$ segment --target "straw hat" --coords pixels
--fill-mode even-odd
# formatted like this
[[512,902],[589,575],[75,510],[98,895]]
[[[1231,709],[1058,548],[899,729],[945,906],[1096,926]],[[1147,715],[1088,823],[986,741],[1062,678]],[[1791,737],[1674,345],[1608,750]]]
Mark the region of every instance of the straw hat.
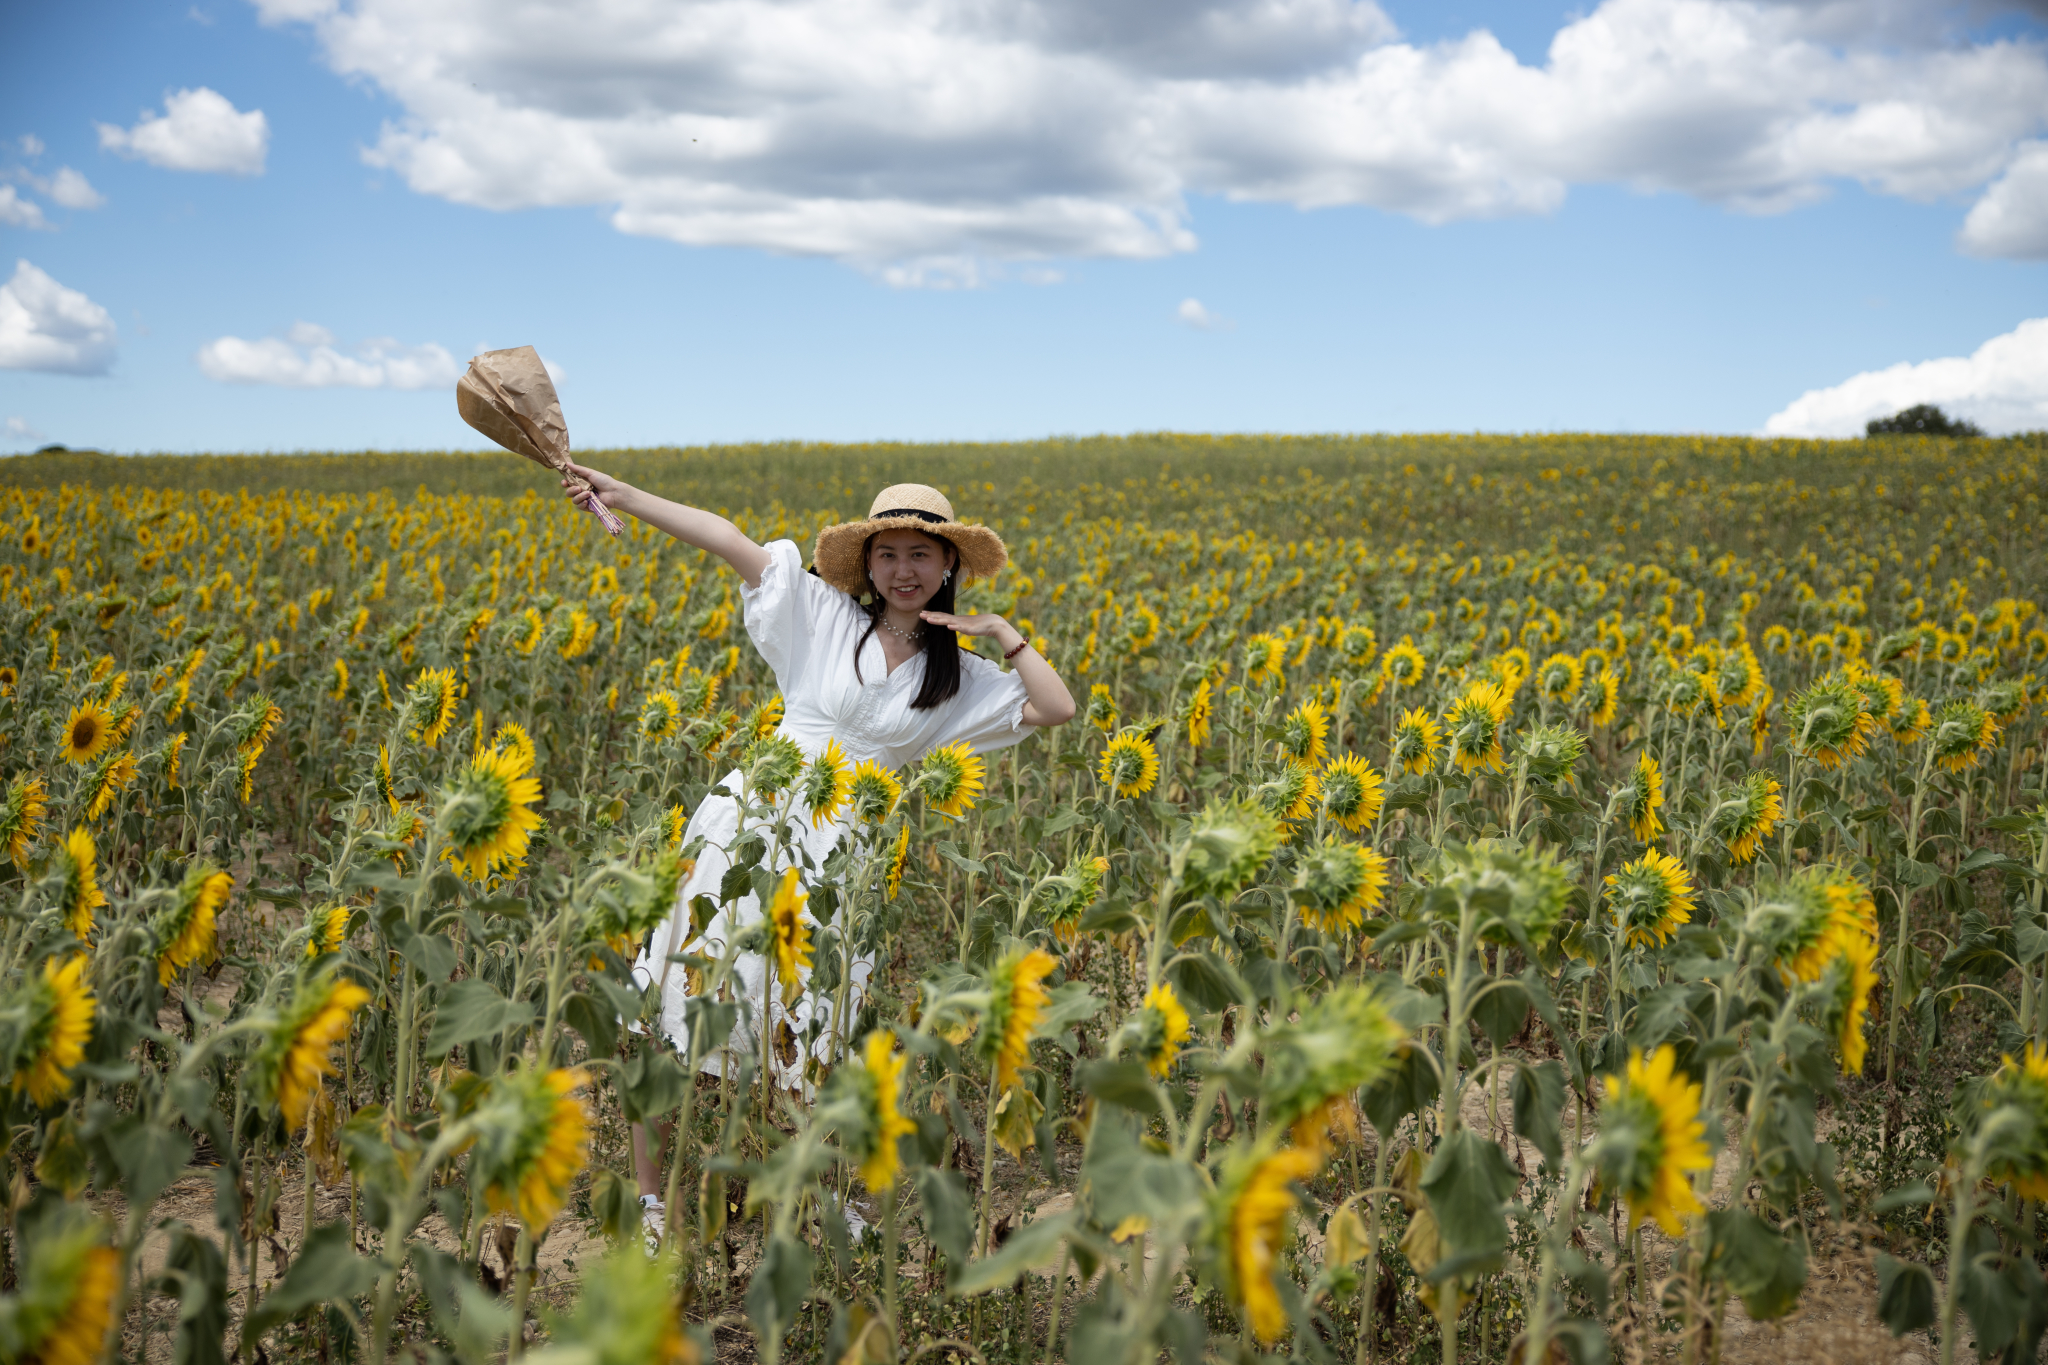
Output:
[[868,538],[879,531],[902,528],[918,531],[950,542],[958,552],[961,580],[993,577],[1007,563],[1007,552],[999,536],[988,527],[957,522],[950,502],[936,489],[920,484],[898,484],[885,489],[875,498],[867,519],[825,527],[817,535],[814,551],[814,568],[825,581],[857,597],[870,591],[863,551]]

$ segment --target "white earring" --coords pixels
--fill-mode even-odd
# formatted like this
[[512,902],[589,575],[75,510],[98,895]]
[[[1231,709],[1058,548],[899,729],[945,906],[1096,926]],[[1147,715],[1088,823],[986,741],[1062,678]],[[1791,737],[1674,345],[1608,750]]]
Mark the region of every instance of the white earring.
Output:
[[942,585],[949,584],[952,576],[951,569],[942,572]]

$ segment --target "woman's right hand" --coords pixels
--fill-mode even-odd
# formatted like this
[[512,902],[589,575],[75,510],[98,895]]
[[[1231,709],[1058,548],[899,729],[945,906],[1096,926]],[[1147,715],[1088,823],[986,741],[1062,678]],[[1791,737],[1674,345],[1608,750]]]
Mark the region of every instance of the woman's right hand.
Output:
[[633,490],[631,486],[597,470],[571,463],[570,469],[589,484],[589,489],[575,488],[567,478],[562,479],[562,488],[579,509],[587,511],[593,494],[606,508],[618,509]]

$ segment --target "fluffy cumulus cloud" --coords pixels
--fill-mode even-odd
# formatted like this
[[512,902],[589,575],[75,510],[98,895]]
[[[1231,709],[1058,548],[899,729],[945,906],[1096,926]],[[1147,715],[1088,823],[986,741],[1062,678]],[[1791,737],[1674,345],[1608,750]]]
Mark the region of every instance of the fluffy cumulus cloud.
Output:
[[347,352],[337,348],[333,334],[315,323],[295,323],[286,336],[249,340],[227,335],[205,344],[196,359],[202,373],[219,382],[297,388],[349,388],[415,390],[451,387],[466,369],[442,346],[431,343],[409,347],[387,338],[369,339]]
[[163,115],[146,110],[134,126],[126,129],[106,123],[97,125],[101,147],[166,169],[259,176],[264,171],[270,130],[262,110],[238,111],[228,99],[210,88],[182,89],[166,97]]
[[1992,434],[2048,429],[2048,318],[2036,318],[1984,343],[1972,355],[1901,364],[1859,374],[1836,386],[1809,391],[1767,420],[1766,434],[1786,436],[1861,436],[1869,419],[1887,416],[1916,404],[1935,404],[1952,416],[1968,418]]
[[0,289],[0,368],[86,375],[106,374],[116,354],[117,329],[108,311],[81,292],[66,287],[25,260],[18,260],[13,276]]
[[[2016,150],[2048,129],[2048,55],[2033,41],[1955,42],[1943,0],[1606,0],[1559,29],[1542,64],[1524,64],[1485,31],[1441,43],[1406,42],[1372,0],[589,0],[573,6],[474,0],[252,0],[267,22],[310,24],[335,69],[376,83],[403,108],[366,154],[420,192],[487,208],[609,204],[618,229],[696,245],[741,245],[891,267],[898,283],[972,283],[975,260],[1061,256],[1148,257],[1192,249],[1186,197],[1204,193],[1306,206],[1367,205],[1431,221],[1551,211],[1575,184],[1610,183],[1686,194],[1751,212],[1792,208],[1846,181],[1918,199],[1971,194],[2014,170]],[[2039,197],[2013,191],[1982,248],[2042,230]]]
[[12,184],[0,184],[0,224],[20,228],[41,229],[50,226],[40,206],[32,200],[20,195]]
[[2034,141],[2025,145],[2004,173],[1972,208],[1961,231],[1962,246],[1976,255],[2048,259],[2048,141]]

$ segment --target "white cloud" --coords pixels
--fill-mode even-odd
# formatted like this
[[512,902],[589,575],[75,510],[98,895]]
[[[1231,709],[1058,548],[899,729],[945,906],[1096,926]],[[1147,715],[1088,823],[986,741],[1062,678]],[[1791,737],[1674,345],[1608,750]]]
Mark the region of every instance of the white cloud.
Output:
[[105,374],[115,357],[117,329],[108,311],[82,293],[65,287],[25,260],[18,260],[14,276],[0,288],[0,368],[89,375]]
[[19,145],[24,155],[31,158],[39,157],[45,149],[45,144],[37,137],[31,134],[21,135],[18,141]]
[[0,183],[0,225],[33,229],[44,229],[50,226],[40,206],[33,201],[22,197],[11,184]]
[[1900,364],[1859,374],[1836,386],[1807,392],[1766,421],[1765,434],[1781,436],[1862,436],[1866,422],[1923,403],[1938,405],[1951,416],[1971,419],[1992,434],[2048,429],[2048,317],[2024,321],[2011,332],[1989,339],[1971,355]]
[[208,87],[177,91],[166,98],[163,116],[145,110],[140,121],[129,130],[105,123],[97,125],[101,147],[166,169],[256,175],[264,171],[269,132],[266,118],[261,110],[237,111],[229,100]]
[[1484,31],[1442,43],[1406,43],[1372,0],[586,0],[576,6],[499,4],[499,0],[252,0],[266,23],[310,23],[335,69],[374,82],[403,108],[365,155],[421,193],[500,211],[548,205],[609,205],[617,229],[693,245],[734,245],[854,261],[902,284],[975,284],[991,260],[1072,256],[1151,257],[1194,249],[1186,198],[1208,193],[1306,207],[1364,204],[1430,221],[1554,211],[1574,185],[1601,183],[1680,193],[1751,212],[1793,208],[1846,181],[1915,200],[1974,193],[2006,171],[2019,144],[2048,130],[2048,52],[2036,41],[1961,42],[1942,0],[1606,0],[1559,29],[1542,65],[1525,65]]
[[364,341],[349,355],[336,348],[332,333],[314,323],[295,323],[286,337],[249,340],[227,335],[205,344],[196,355],[201,372],[219,382],[298,388],[348,387],[374,389],[418,390],[452,386],[467,368],[437,343],[406,347],[387,337]]
[[1187,326],[1201,330],[1227,330],[1231,325],[1228,321],[1212,313],[1197,299],[1191,297],[1183,300],[1175,311],[1178,321]]
[[73,209],[94,209],[104,205],[105,199],[88,181],[83,174],[67,166],[61,168],[46,184],[38,182],[38,186],[55,202],[63,207]]
[[1972,208],[1958,237],[1963,248],[1975,255],[2037,259],[2048,258],[2048,140],[2025,143],[2004,173]]
[[11,416],[6,419],[4,426],[6,440],[23,444],[41,442],[45,434],[32,426],[19,416]]

